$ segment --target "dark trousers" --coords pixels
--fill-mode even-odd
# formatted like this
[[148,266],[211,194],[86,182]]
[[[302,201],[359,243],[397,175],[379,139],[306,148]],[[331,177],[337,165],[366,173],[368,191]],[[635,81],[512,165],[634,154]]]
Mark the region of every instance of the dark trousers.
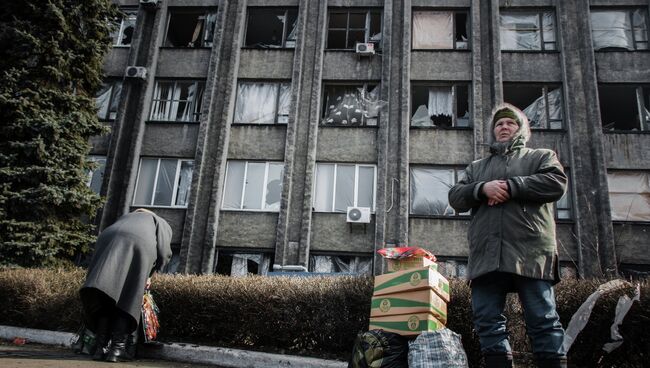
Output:
[[471,284],[472,294],[472,305],[475,329],[479,336],[482,351],[486,354],[511,354],[511,350],[506,329],[506,317],[503,315],[507,293],[513,291],[517,292],[524,311],[524,317],[528,336],[532,341],[533,352],[538,359],[554,359],[566,357],[566,353],[563,349],[564,331],[560,323],[556,308],[554,290],[551,281],[528,278],[509,273],[493,272],[473,280]]

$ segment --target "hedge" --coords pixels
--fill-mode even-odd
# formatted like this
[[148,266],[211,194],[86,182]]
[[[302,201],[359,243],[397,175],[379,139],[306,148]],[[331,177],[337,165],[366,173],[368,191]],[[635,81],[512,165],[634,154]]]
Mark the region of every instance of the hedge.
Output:
[[[192,343],[348,360],[356,333],[367,330],[373,282],[371,277],[273,277],[253,276],[234,278],[224,276],[156,275],[153,279],[152,292],[160,308],[161,328],[159,340]],[[81,313],[78,290],[85,276],[85,270],[19,269],[0,269],[0,304],[4,310],[0,315],[0,325],[5,325],[74,332],[80,327]],[[608,355],[601,348],[608,340],[618,297],[625,293],[632,295],[632,288],[607,294],[600,298],[587,325],[574,343],[569,355],[570,362],[577,367],[650,367],[650,282],[641,282],[641,301],[634,303],[620,329],[625,343]],[[479,344],[471,323],[470,290],[465,280],[450,280],[451,296],[448,313],[448,327],[461,335],[471,367],[481,367]],[[556,288],[559,315],[565,328],[576,310],[603,281],[564,280]],[[532,361],[521,309],[516,297],[511,295],[507,304],[508,327],[518,366],[528,366]]]

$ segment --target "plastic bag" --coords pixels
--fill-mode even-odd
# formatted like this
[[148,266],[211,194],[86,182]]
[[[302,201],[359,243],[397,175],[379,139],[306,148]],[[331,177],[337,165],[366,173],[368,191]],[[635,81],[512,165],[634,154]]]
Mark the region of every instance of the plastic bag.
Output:
[[413,368],[463,368],[468,367],[468,363],[466,354],[463,348],[460,335],[447,328],[445,328],[431,332],[424,332],[418,336],[415,340],[409,342],[408,363],[408,367]]
[[383,248],[376,251],[385,258],[392,259],[404,259],[410,257],[422,257],[427,258],[434,262],[436,261],[436,256],[424,249],[417,247],[392,247],[388,248]]
[[381,330],[370,330],[370,331],[358,334],[354,344],[353,353],[351,360],[348,365],[348,368],[408,368],[408,340],[403,336]]
[[146,290],[143,297],[142,312],[142,324],[144,335],[144,343],[150,342],[156,339],[160,328],[158,314],[159,316],[159,310],[154,300],[152,295],[149,290]]

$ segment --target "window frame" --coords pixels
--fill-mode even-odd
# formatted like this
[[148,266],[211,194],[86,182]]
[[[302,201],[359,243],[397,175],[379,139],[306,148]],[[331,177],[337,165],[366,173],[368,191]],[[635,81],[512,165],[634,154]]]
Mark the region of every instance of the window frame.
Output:
[[[319,119],[319,127],[324,127],[328,128],[332,127],[337,128],[375,128],[379,127],[381,116],[381,111],[377,111],[376,121],[377,121],[375,125],[369,125],[366,123],[362,125],[325,124],[324,120],[330,115],[326,115],[328,107],[327,92],[327,87],[332,87],[353,88],[357,89],[361,87],[367,93],[374,90],[376,88],[380,88],[377,102],[379,105],[381,90],[381,81],[374,82],[368,81],[353,81],[349,82],[341,81],[322,82],[322,96],[321,100],[322,102],[321,115]],[[372,88],[368,87],[372,86]]]
[[[607,194],[608,198],[611,204],[612,200],[611,195],[612,195],[610,181],[610,175],[636,173],[644,173],[650,177],[650,170],[642,169],[617,169],[613,168],[606,171],[607,176],[608,188]],[[650,225],[650,220],[632,219],[614,219],[614,208],[610,205],[610,214],[612,223],[617,224],[633,224]],[[631,209],[631,203],[628,209],[628,218],[629,218],[629,209]],[[646,195],[650,197],[650,190]],[[624,192],[628,194],[631,192]],[[618,191],[616,194],[620,194]],[[640,195],[642,193],[637,193]]]
[[[598,83],[597,85],[600,115],[599,117],[603,133],[608,134],[650,134],[650,84],[628,83]],[[634,102],[636,105],[636,113],[639,118],[637,130],[629,129],[605,129],[602,114],[601,94],[600,87],[626,87],[633,88],[635,96]],[[646,121],[643,121],[644,116]]]
[[[372,42],[376,45],[376,49],[381,49],[383,34],[383,12],[381,8],[348,8],[330,7],[327,12],[326,27],[326,37],[324,50],[342,51],[347,50],[355,51],[356,44],[348,47],[349,35],[350,31],[361,31],[361,28],[350,28],[350,13],[357,13],[364,12],[366,17],[365,22],[365,28],[363,28],[364,34],[364,42],[368,43]],[[345,40],[346,44],[346,48],[329,48],[330,31],[343,31],[344,29],[346,32]],[[371,41],[372,34],[370,34],[371,26],[371,19],[374,12],[379,16],[380,22],[379,26],[381,37],[379,42]],[[346,23],[346,28],[330,28],[330,18],[333,13],[336,14],[347,14]]]
[[[515,9],[507,8],[508,9],[500,8],[499,11],[499,22],[498,26],[499,34],[499,48],[501,52],[526,53],[556,53],[561,51],[560,38],[558,34],[558,24],[556,10],[555,8],[535,8],[513,8]],[[536,15],[538,19],[539,23],[540,49],[503,49],[503,46],[500,40],[502,30],[501,17],[503,15]],[[550,49],[546,48],[546,44],[551,42],[545,41],[545,36],[543,19],[545,13],[550,13],[553,18],[553,30],[555,41],[553,42],[554,48]]]
[[[219,247],[214,257],[213,273],[229,277],[248,277],[249,274],[266,276],[268,273],[273,271],[274,256],[274,252],[247,248],[241,248]],[[249,256],[254,256],[259,255],[261,261],[258,265],[258,273],[248,273],[245,275],[237,275],[233,276],[232,263],[236,255]],[[222,272],[221,263],[225,260],[221,257],[230,259],[230,274],[227,275]]]
[[[215,42],[215,34],[212,34],[212,45],[208,46],[205,45],[206,41],[205,39],[208,31],[206,27],[209,14],[214,14],[215,18],[215,33],[217,20],[216,18],[218,9],[211,7],[170,7],[167,12],[167,16],[164,35],[162,39],[162,48],[185,49],[200,49],[202,48],[207,49],[212,48]],[[199,14],[198,17],[205,16],[205,21],[200,37],[199,35],[200,45],[198,46],[178,46],[168,45],[169,28],[172,16],[176,14]]]
[[[168,123],[193,124],[201,123],[203,104],[203,100],[205,93],[206,81],[195,79],[168,79],[156,79],[154,84],[153,93],[150,101],[150,110],[147,122]],[[190,100],[176,100],[156,99],[155,97],[160,82],[167,83],[173,82],[173,87],[172,94],[177,90],[179,83],[187,83],[191,82],[195,85],[197,92],[200,86],[200,101],[194,103],[198,103],[196,111],[191,114],[197,118],[194,120],[161,120],[153,118],[154,111],[154,107],[157,101],[160,102],[172,103],[176,102],[176,104],[182,101],[188,102]],[[177,108],[174,115],[178,115],[178,108]]]
[[[292,81],[288,80],[259,80],[239,79],[237,82],[236,93],[234,105],[232,125],[241,126],[287,126],[289,118],[291,114],[291,100],[289,103],[289,111],[286,115],[282,114],[279,114],[282,85],[286,85],[288,89],[291,98],[292,90]],[[274,107],[274,123],[240,123],[236,122],[237,104],[239,97],[239,90],[240,84],[271,84],[276,86],[276,93]],[[285,123],[279,122],[279,117],[286,116],[287,122]]]
[[[634,6],[612,7],[595,6],[589,8],[590,23],[592,42],[592,47],[595,52],[623,52],[650,51],[650,13],[647,6]],[[600,12],[625,12],[628,20],[630,21],[631,28],[632,42],[634,49],[630,50],[625,48],[611,47],[600,48],[596,49],[593,43],[593,24],[591,21],[591,16],[593,11]],[[641,10],[645,19],[646,31],[646,41],[637,41],[634,29],[635,26],[633,13],[638,10]],[[645,49],[637,47],[637,43],[645,43],[646,47]]]
[[[123,14],[121,18],[118,30],[112,36],[112,42],[111,46],[121,48],[129,48],[132,42],[128,44],[122,44],[120,40],[122,39],[125,28],[125,24],[132,18],[133,22],[134,34],[137,23],[138,8],[122,8],[120,9]],[[133,41],[133,34],[132,39]]]
[[[160,208],[172,208],[185,209],[189,206],[189,201],[184,205],[176,205],[177,197],[178,195],[180,174],[183,162],[192,162],[192,178],[194,175],[194,160],[192,159],[157,157],[142,156],[140,158],[131,205],[135,207]],[[154,204],[156,196],[156,187],[157,189],[160,173],[160,168],[162,160],[176,160],[176,167],[172,192],[171,205],[160,205]],[[143,160],[157,160],[155,175],[153,182],[152,192],[149,204],[142,204],[136,203],[136,199],[138,192],[138,186],[141,179],[140,174],[141,174],[142,164]],[[191,193],[192,181],[190,179],[188,191]]]
[[[226,165],[226,169],[224,177],[224,181],[222,197],[220,208],[222,211],[245,212],[261,212],[276,213],[280,212],[282,205],[282,199],[280,199],[280,203],[277,210],[273,209],[265,209],[264,206],[267,194],[266,186],[268,185],[268,177],[270,165],[274,164],[277,165],[282,165],[281,177],[282,179],[281,185],[284,186],[284,171],[286,168],[286,164],[282,161],[267,161],[245,160],[227,160]],[[246,186],[248,178],[248,165],[251,163],[265,163],[263,185],[263,189],[260,201],[261,205],[259,209],[255,208],[243,208],[246,191]],[[244,175],[241,182],[242,183],[241,194],[239,200],[239,208],[224,207],[227,192],[226,187],[230,173],[229,166],[231,162],[241,162],[245,163],[244,170]]]
[[[470,15],[471,13],[469,9],[463,8],[415,8],[412,10],[411,21],[411,51],[471,51],[472,49],[471,37],[472,31],[471,19]],[[414,23],[415,12],[445,13],[452,13],[452,28],[454,33],[453,40],[453,48],[415,48],[413,45],[413,37],[415,36]],[[455,36],[457,24],[457,14],[465,14],[467,20],[466,24],[467,42],[466,40],[467,48],[458,48],[457,43],[458,41]]]
[[[505,100],[505,91],[506,87],[511,87],[515,86],[519,87],[540,88],[542,91],[542,97],[544,97],[546,120],[546,127],[536,127],[530,126],[530,129],[536,131],[542,131],[557,132],[566,130],[566,117],[565,94],[562,83],[555,83],[533,82],[529,83],[525,82],[516,82],[502,81],[502,87]],[[561,96],[561,119],[551,119],[548,93],[559,88]],[[562,126],[559,128],[550,128],[552,122],[559,122]],[[527,107],[517,106],[524,111]]]
[[[294,7],[269,7],[265,6],[261,7],[254,6],[248,6],[246,12],[247,10],[246,19],[246,25],[243,38],[243,44],[242,48],[247,49],[295,49],[295,43],[297,43],[298,36],[296,33],[296,40],[291,40],[294,42],[294,46],[287,46],[287,38],[290,33],[288,27],[289,29],[288,21],[289,11],[294,10],[296,13],[296,28],[299,24],[298,21],[299,15],[300,17],[299,9]],[[281,46],[275,47],[268,47],[266,48],[262,47],[250,46],[246,45],[246,40],[248,35],[249,27],[250,22],[251,10],[284,10],[284,19],[282,39]]]
[[[472,118],[473,98],[471,81],[465,82],[438,82],[416,81],[411,81],[409,107],[410,105],[409,128],[412,129],[434,129],[457,130],[473,130],[474,128]],[[452,123],[450,127],[436,126],[414,126],[412,120],[417,108],[414,110],[413,98],[415,88],[427,88],[427,92],[432,87],[451,87],[452,103]],[[468,118],[468,126],[457,126],[459,118],[457,113],[458,109],[458,88],[466,85],[468,101],[467,101],[469,117]]]
[[447,165],[416,164],[415,164],[409,164],[409,204],[408,206],[409,218],[422,218],[445,219],[461,219],[465,220],[471,217],[471,208],[468,212],[459,213],[449,204],[448,197],[445,199],[448,207],[453,211],[453,214],[448,215],[442,214],[443,215],[435,214],[416,214],[412,213],[412,200],[411,177],[413,169],[424,169],[447,170],[452,170],[454,174],[454,181],[451,185],[450,188],[454,186],[459,180],[461,176],[464,172],[467,166]]
[[[314,176],[312,194],[312,212],[321,213],[332,213],[345,214],[345,211],[336,211],[336,202],[338,166],[355,166],[353,196],[353,203],[351,207],[358,207],[359,191],[359,167],[373,167],[373,192],[372,205],[370,208],[370,212],[374,215],[376,207],[377,185],[377,164],[354,163],[338,162],[334,163],[330,162],[316,162],[316,165],[314,169]],[[332,188],[332,197],[330,203],[329,210],[322,210],[316,209],[316,194],[318,179],[318,165],[334,165],[333,175],[330,183]]]

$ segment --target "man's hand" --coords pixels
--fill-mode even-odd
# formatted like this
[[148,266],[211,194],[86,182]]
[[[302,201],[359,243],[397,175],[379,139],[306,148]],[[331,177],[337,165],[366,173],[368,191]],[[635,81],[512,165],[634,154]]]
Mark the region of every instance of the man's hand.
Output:
[[481,191],[485,194],[488,199],[488,206],[493,206],[505,202],[510,199],[510,195],[508,191],[508,185],[506,181],[502,180],[494,180],[484,184]]

